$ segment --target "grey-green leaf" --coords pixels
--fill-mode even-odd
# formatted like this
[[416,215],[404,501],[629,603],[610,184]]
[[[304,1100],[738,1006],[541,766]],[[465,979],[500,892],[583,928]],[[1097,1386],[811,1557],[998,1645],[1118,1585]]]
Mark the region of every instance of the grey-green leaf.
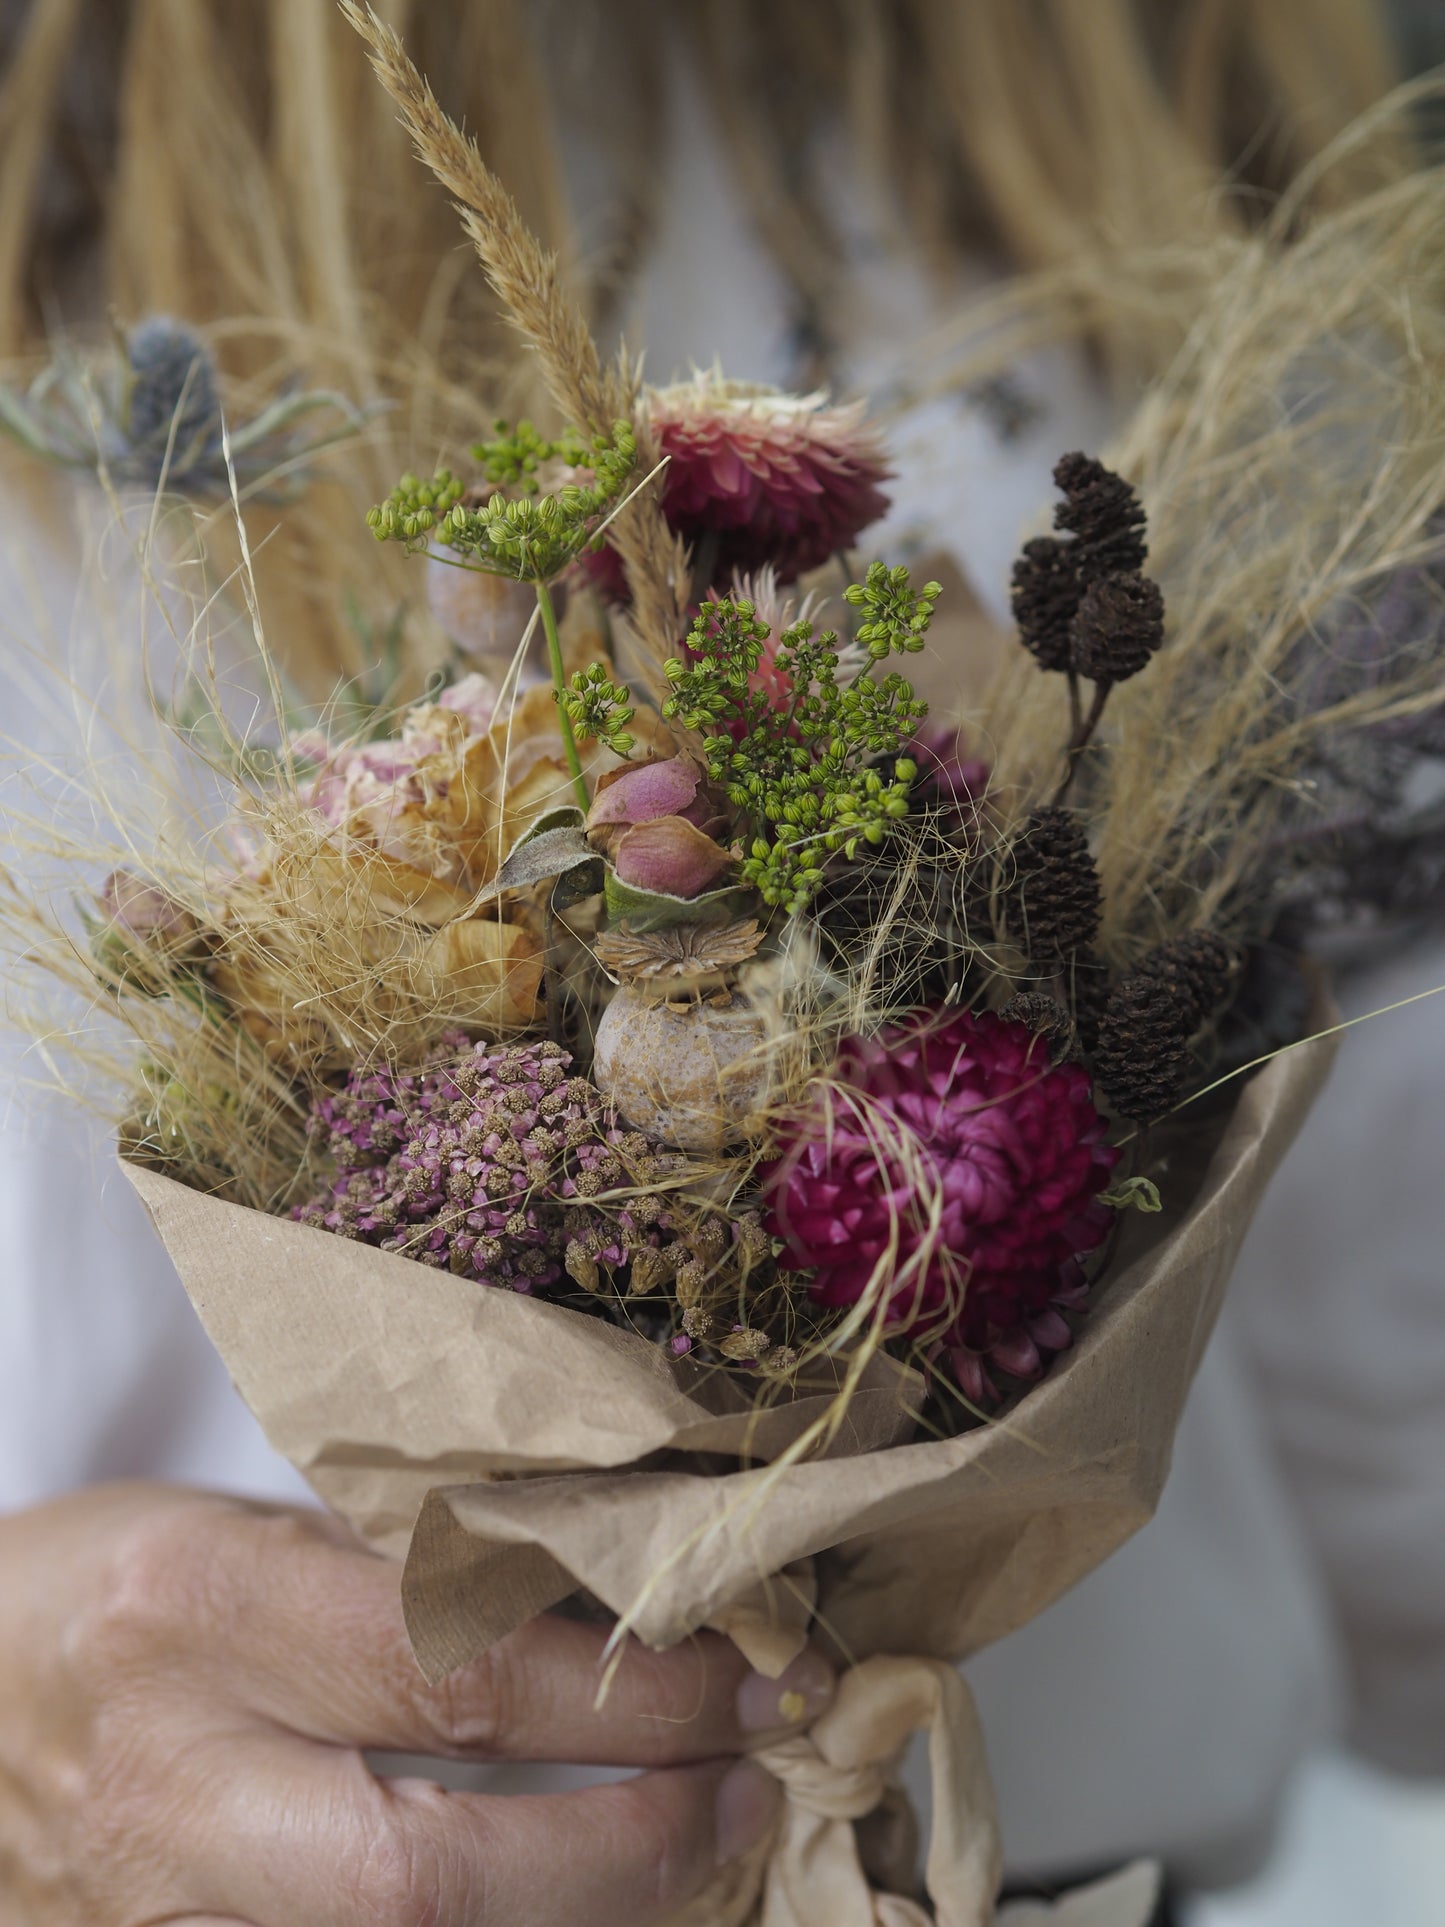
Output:
[[546,813],[519,839],[491,882],[477,893],[476,904],[492,901],[506,890],[526,888],[597,860],[597,853],[587,841],[581,827],[583,819],[580,809],[563,807]]

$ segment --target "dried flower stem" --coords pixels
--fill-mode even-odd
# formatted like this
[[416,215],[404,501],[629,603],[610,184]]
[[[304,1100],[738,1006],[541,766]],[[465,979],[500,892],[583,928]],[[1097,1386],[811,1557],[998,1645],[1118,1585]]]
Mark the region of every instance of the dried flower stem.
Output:
[[1079,703],[1077,678],[1070,675],[1070,691],[1074,720],[1072,739],[1068,747],[1066,769],[1052,800],[1054,807],[1063,804],[1071,788],[1083,754],[1098,728],[1112,685],[1107,682],[1097,683],[1089,713],[1080,720],[1081,712]]
[[[539,578],[535,584],[537,599],[547,643],[550,667],[555,691],[559,697],[567,690],[567,680],[554,605],[546,582]],[[566,709],[559,701],[558,714],[565,758],[580,807],[585,811],[589,808],[590,799],[571,721]]]

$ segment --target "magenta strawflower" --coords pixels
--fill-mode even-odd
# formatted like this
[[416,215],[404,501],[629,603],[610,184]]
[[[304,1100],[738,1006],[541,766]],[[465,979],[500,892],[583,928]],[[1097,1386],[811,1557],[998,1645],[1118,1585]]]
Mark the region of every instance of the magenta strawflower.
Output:
[[767,1179],[770,1232],[786,1243],[785,1263],[814,1273],[809,1295],[825,1306],[855,1305],[882,1278],[891,1332],[914,1334],[976,1401],[995,1396],[989,1365],[1021,1378],[1037,1377],[1049,1355],[1068,1347],[1073,1333],[1060,1311],[1081,1304],[1085,1279],[1079,1260],[1102,1244],[1115,1214],[1098,1199],[1120,1154],[1105,1141],[1106,1123],[1094,1106],[1087,1072],[1074,1064],[1051,1065],[1044,1042],[1024,1025],[985,1014],[934,1012],[844,1048],[827,1093],[800,1121]]
[[[737,574],[772,566],[781,582],[792,581],[848,548],[889,506],[882,485],[890,476],[877,445],[864,429],[862,405],[831,406],[824,395],[795,396],[758,384],[731,381],[704,373],[687,382],[646,393],[642,411],[662,454],[670,458],[661,480],[661,506],[669,525],[709,558],[711,583],[726,584]],[[626,587],[614,553],[606,548],[582,559],[597,588],[616,601],[626,601]]]

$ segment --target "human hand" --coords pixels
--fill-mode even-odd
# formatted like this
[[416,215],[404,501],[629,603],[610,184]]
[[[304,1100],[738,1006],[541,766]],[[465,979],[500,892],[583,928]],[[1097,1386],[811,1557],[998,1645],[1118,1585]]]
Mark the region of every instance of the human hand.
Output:
[[[661,1655],[630,1646],[600,1712],[593,1708],[606,1629],[547,1616],[531,1624],[434,1690],[425,1685],[404,1638],[397,1567],[364,1551],[327,1517],[135,1483],[91,1489],[0,1521],[0,1890],[27,1927],[237,1927],[579,1927],[646,1927],[704,1888],[721,1862],[747,1851],[773,1825],[779,1789],[765,1772],[735,1757],[761,1734],[787,1731],[781,1700],[809,1720],[831,1697],[831,1673],[819,1655],[805,1654],[779,1682],[752,1676],[732,1644],[711,1634]],[[363,1747],[455,1758],[571,1761],[647,1768],[635,1778],[566,1795],[495,1797],[450,1793],[425,1780],[378,1781],[366,1768]]]

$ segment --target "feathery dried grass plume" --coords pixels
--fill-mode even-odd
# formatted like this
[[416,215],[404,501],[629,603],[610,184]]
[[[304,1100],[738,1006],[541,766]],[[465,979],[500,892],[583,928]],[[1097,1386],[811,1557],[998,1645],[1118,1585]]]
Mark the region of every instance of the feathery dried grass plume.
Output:
[[[605,369],[580,306],[564,288],[557,259],[527,228],[510,194],[484,162],[477,147],[446,115],[395,32],[360,0],[340,0],[345,17],[366,42],[374,69],[397,105],[419,156],[454,197],[465,229],[508,316],[539,359],[549,390],[564,415],[594,435],[609,433],[615,420],[634,418],[640,379],[624,351],[613,368]],[[610,534],[627,571],[634,602],[632,625],[644,645],[644,667],[655,696],[664,693],[660,667],[686,626],[682,619],[689,581],[686,545],[669,530],[654,499],[644,490],[618,515]],[[639,473],[650,474],[659,456],[646,435],[639,436]]]

